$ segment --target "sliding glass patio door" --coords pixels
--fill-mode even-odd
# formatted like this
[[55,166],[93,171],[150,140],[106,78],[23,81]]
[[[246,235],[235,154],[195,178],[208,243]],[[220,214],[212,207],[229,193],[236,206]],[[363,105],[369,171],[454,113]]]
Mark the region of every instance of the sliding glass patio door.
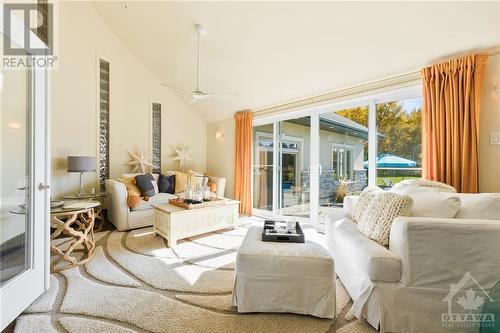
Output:
[[281,121],[278,123],[277,176],[277,182],[278,186],[277,191],[278,198],[277,202],[278,206],[277,213],[283,216],[290,216],[300,219],[310,219],[310,189],[311,179],[310,175],[311,167],[311,116],[299,118]]
[[411,85],[403,88],[330,104],[326,104],[306,110],[295,111],[299,116],[288,119],[281,115],[265,120],[256,120],[254,128],[254,181],[253,186],[254,214],[258,216],[277,217],[282,218],[291,217],[316,224],[320,228],[330,219],[342,218],[344,196],[359,194],[367,185],[376,185],[388,189],[397,182],[411,178],[420,177],[421,153],[421,102],[419,85]]
[[268,216],[291,216],[301,219],[310,219],[311,149],[311,116],[286,120],[254,127],[254,143],[253,194],[253,206],[257,215]]

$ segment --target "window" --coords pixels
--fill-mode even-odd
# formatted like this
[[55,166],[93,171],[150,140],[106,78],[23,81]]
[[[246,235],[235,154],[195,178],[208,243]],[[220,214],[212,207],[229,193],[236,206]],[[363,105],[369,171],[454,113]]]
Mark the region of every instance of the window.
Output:
[[334,181],[347,180],[353,180],[353,176],[354,162],[353,163],[354,148],[349,146],[333,144],[332,147],[332,161],[333,179]]
[[98,147],[98,173],[101,190],[105,190],[105,180],[109,178],[109,143],[110,135],[109,131],[110,129],[109,125],[110,115],[110,66],[109,62],[103,59],[99,58],[98,78],[99,90],[99,103],[98,124],[99,128]]
[[152,171],[155,173],[160,173],[161,169],[161,107],[161,103],[152,102],[152,163],[154,166]]

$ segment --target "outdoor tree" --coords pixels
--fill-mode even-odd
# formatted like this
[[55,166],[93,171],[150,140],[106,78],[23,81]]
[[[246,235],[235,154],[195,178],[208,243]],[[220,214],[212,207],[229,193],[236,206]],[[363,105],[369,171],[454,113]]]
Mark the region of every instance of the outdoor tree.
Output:
[[[421,166],[421,132],[422,126],[421,109],[408,110],[404,110],[402,103],[394,102],[376,104],[376,115],[378,139],[378,154],[389,153],[415,161]],[[368,107],[357,107],[336,112],[340,115],[368,127]],[[368,155],[367,142],[365,142],[365,160],[368,160]]]

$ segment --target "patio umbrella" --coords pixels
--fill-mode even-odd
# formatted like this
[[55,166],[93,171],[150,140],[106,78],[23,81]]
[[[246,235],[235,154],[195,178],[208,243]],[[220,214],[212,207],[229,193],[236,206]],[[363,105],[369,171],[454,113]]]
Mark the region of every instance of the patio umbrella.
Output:
[[[417,167],[417,162],[407,159],[394,155],[386,153],[387,154],[382,154],[377,156],[376,167],[379,168],[406,168]],[[368,167],[368,160],[363,163],[364,168],[367,169]]]

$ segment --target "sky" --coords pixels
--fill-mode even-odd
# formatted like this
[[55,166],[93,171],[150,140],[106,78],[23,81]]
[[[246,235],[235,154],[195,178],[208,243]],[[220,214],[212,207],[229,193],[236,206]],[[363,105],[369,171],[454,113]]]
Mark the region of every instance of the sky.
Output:
[[402,101],[405,112],[410,113],[415,109],[417,109],[421,107],[421,97],[417,97],[419,98],[409,99]]

